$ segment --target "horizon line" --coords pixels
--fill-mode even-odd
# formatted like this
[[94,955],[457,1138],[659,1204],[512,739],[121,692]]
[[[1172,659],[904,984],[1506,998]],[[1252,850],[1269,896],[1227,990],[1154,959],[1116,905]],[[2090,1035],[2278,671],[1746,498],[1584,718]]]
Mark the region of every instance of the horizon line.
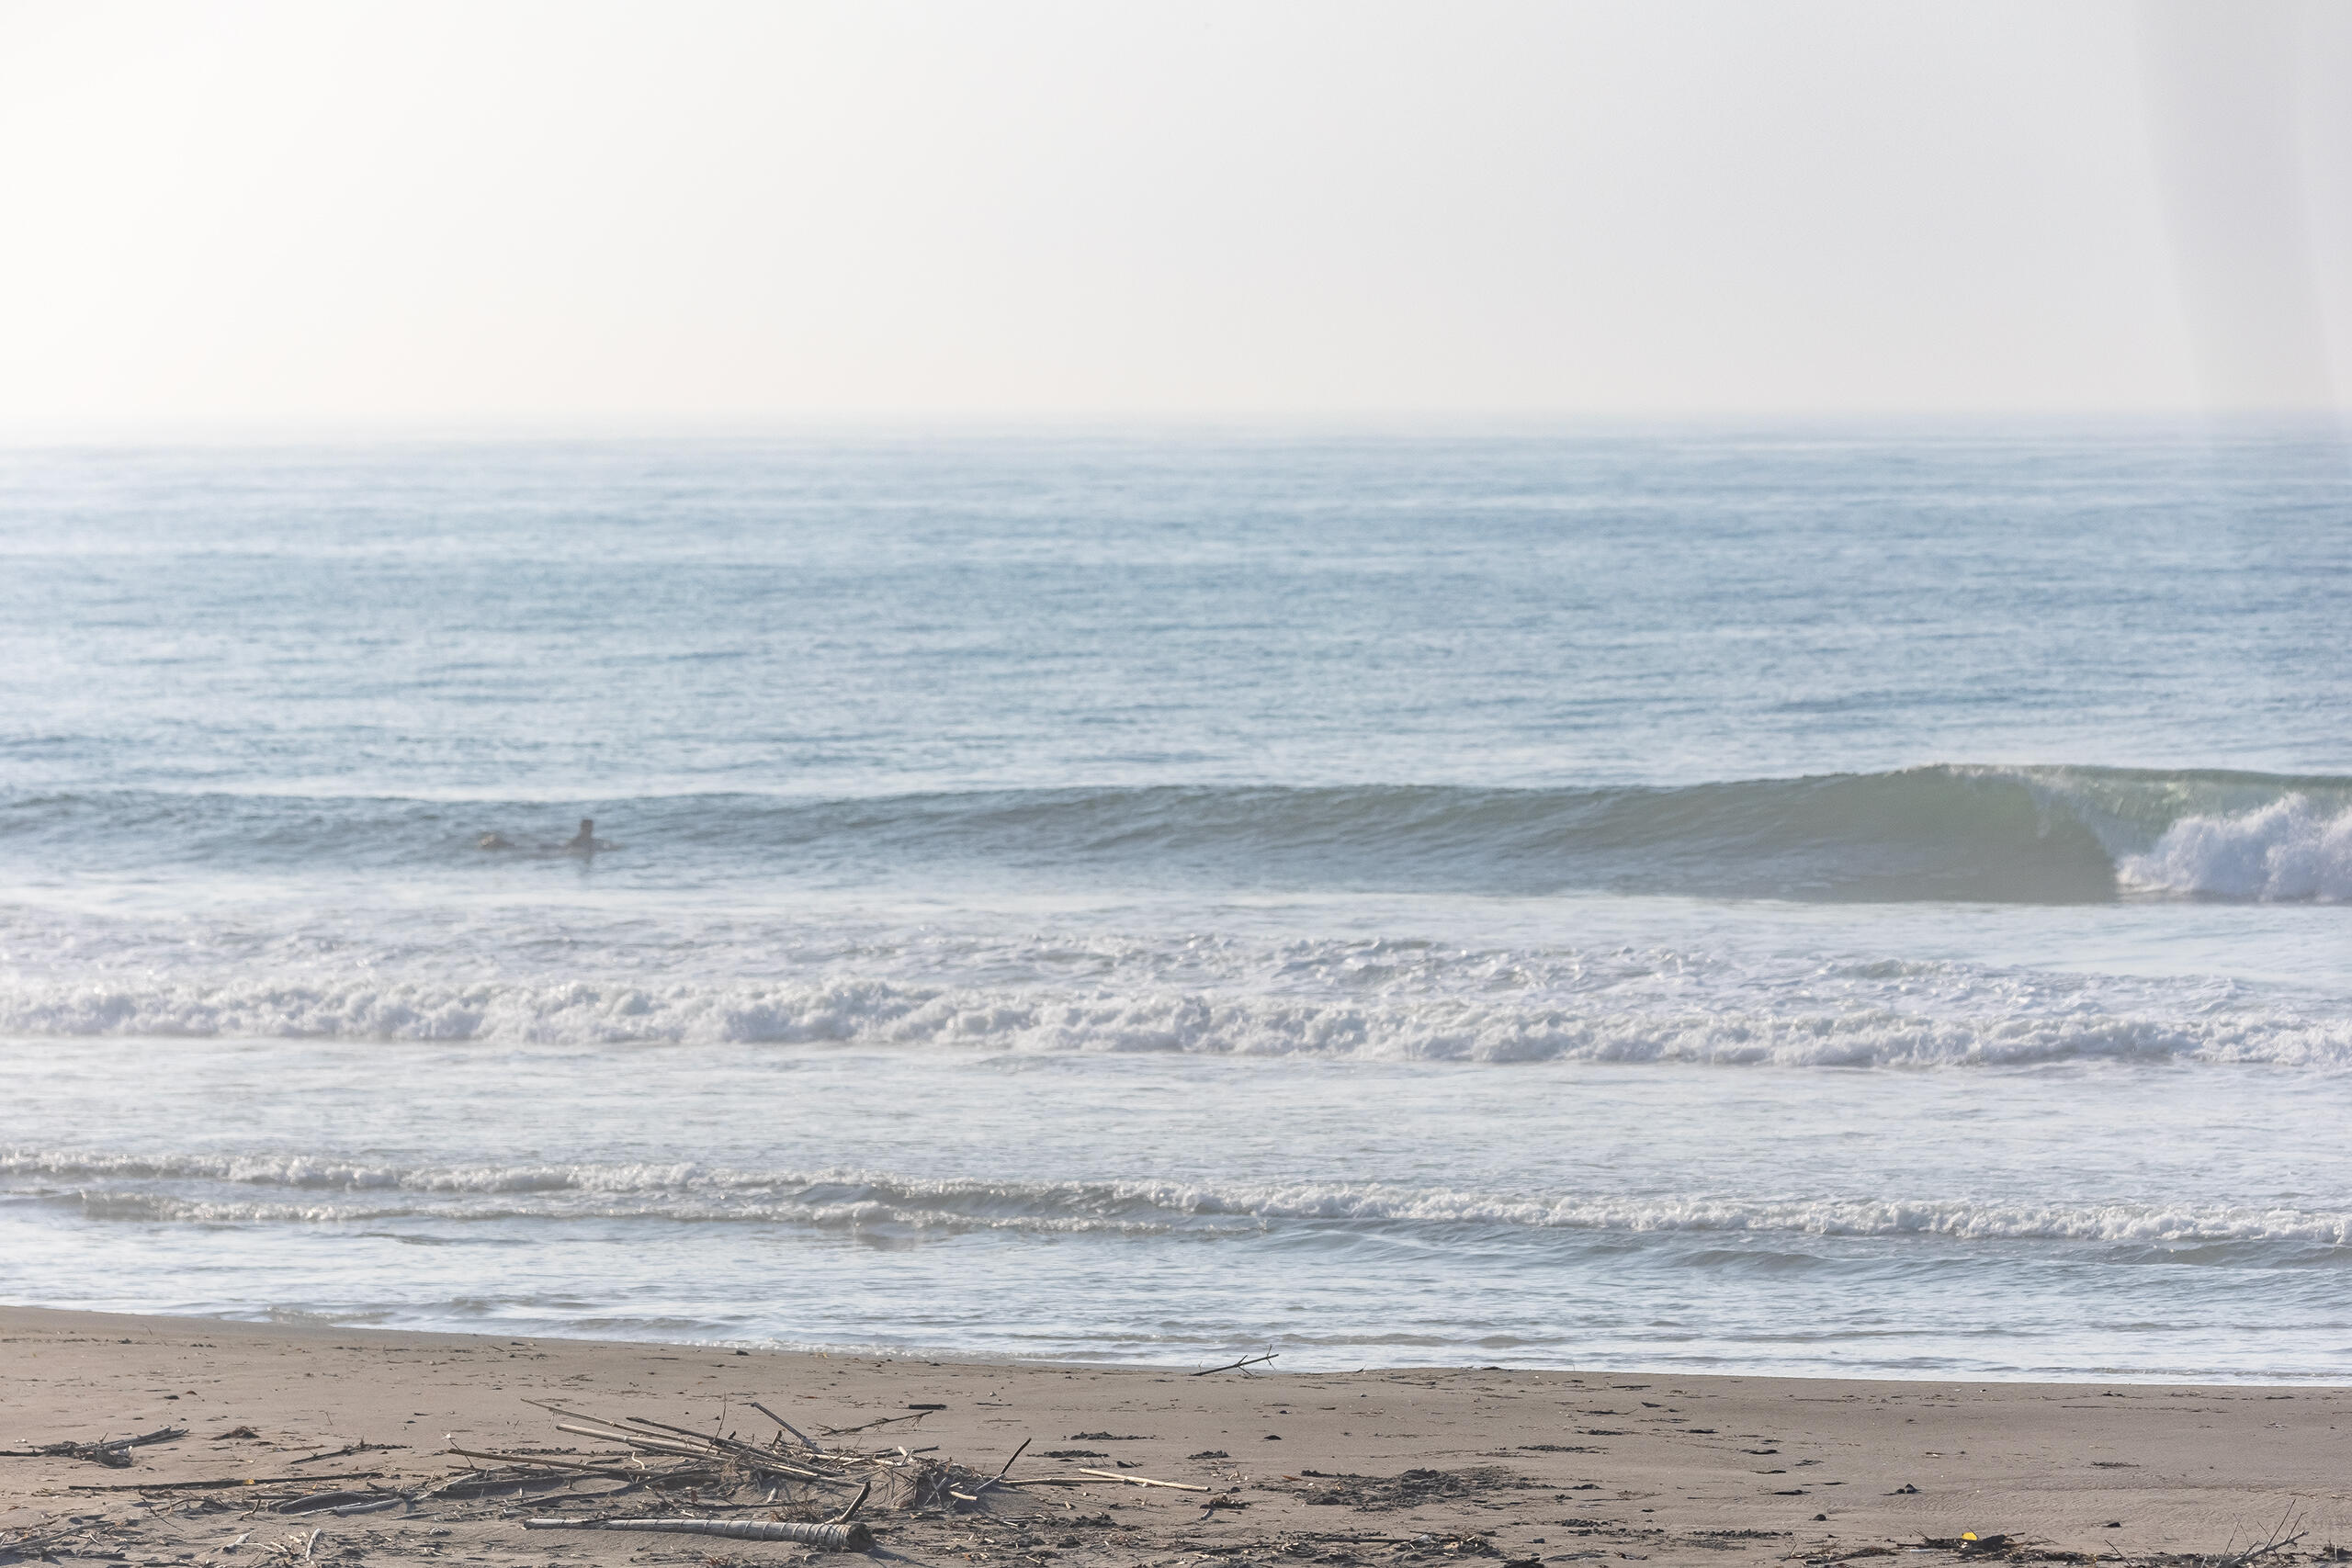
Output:
[[2217,408],[2165,406],[2104,409],[1955,407],[1903,409],[1519,410],[974,411],[970,410],[818,411],[716,415],[376,416],[346,419],[0,422],[0,451],[65,447],[322,446],[353,444],[792,440],[814,436],[949,437],[1084,435],[1515,435],[1739,428],[1755,431],[2138,427],[2328,432],[2352,440],[2352,411],[2333,407]]

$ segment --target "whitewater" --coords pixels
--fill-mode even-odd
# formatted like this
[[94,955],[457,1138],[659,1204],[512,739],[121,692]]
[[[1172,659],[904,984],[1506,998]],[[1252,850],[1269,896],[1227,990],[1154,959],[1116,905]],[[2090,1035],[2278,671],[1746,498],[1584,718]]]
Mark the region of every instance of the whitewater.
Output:
[[[0,1299],[17,1303],[507,1331],[1199,1364],[1271,1347],[1295,1368],[1494,1363],[1947,1376],[2344,1380],[2352,1362],[2352,1180],[2340,1148],[2352,1085],[2352,670],[2343,635],[2352,466],[2324,430],[2133,425],[1615,429],[1408,436],[1251,431],[0,452]],[[563,852],[582,817],[611,848]]]

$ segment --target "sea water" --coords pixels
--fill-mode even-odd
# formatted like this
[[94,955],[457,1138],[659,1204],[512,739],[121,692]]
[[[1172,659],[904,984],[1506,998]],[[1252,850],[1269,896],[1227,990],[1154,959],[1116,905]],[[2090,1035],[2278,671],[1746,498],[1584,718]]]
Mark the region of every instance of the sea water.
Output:
[[[834,434],[773,439],[19,450],[0,454],[0,1294],[20,1303],[538,1333],[1203,1364],[1272,1350],[1286,1369],[1462,1362],[1923,1376],[2324,1379],[2352,1376],[2352,465],[2325,431],[2106,426]],[[583,816],[606,849],[565,852]]]

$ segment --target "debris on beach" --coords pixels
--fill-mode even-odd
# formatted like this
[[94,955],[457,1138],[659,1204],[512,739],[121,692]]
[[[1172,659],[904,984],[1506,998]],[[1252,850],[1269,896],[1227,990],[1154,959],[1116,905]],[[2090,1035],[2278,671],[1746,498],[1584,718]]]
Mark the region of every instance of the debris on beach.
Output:
[[141,1435],[95,1442],[60,1441],[26,1449],[0,1450],[0,1457],[12,1458],[62,1457],[81,1460],[113,1468],[130,1468],[133,1462],[130,1450],[134,1448],[175,1441],[187,1436],[188,1428],[167,1427]]
[[1962,1536],[1948,1538],[1924,1538],[1917,1543],[1920,1548],[1951,1551],[1966,1558],[1996,1560],[2014,1562],[2089,1563],[2096,1560],[2091,1553],[2058,1548],[2046,1540],[2019,1539],[2005,1533],[1978,1534],[1965,1531]]
[[1534,1484],[1516,1472],[1492,1466],[1453,1472],[1431,1469],[1411,1469],[1389,1477],[1324,1473],[1310,1470],[1299,1472],[1300,1480],[1319,1483],[1298,1495],[1302,1502],[1311,1506],[1351,1507],[1360,1511],[1390,1511],[1476,1496],[1494,1491],[1525,1489]]
[[[1756,1526],[1696,1529],[1601,1504],[1601,1483],[1483,1462],[1374,1474],[1302,1470],[1283,1473],[1235,1462],[1224,1449],[1191,1450],[1192,1469],[1115,1445],[1158,1441],[1135,1432],[1074,1431],[1053,1450],[1009,1438],[976,1463],[948,1456],[919,1434],[938,1404],[910,1404],[872,1419],[844,1412],[836,1427],[800,1414],[800,1426],[739,1394],[718,1419],[689,1424],[604,1412],[577,1396],[529,1399],[546,1426],[493,1440],[459,1435],[430,1456],[391,1457],[398,1442],[281,1437],[290,1454],[254,1458],[179,1453],[166,1479],[56,1475],[30,1496],[76,1495],[96,1511],[19,1517],[0,1526],[0,1564],[83,1558],[130,1562],[170,1544],[191,1568],[373,1568],[390,1562],[450,1561],[460,1543],[479,1568],[514,1568],[551,1560],[615,1568],[623,1562],[808,1568],[820,1553],[862,1553],[1025,1568],[1096,1568],[1185,1557],[1226,1568],[1547,1568],[1587,1560],[1853,1564],[1880,1560],[2090,1564],[2092,1556],[2017,1530],[1845,1540]],[[2290,1516],[2245,1549],[2212,1557],[2134,1556],[2136,1568],[2278,1568],[2333,1560]],[[113,1459],[187,1434],[168,1427],[135,1438],[44,1445],[10,1453],[124,1468]],[[1495,1453],[1560,1452],[1559,1446],[1530,1444]]]
[[[755,1402],[750,1407],[769,1423],[755,1433],[686,1427],[636,1415],[609,1416],[554,1400],[537,1399],[564,1446],[447,1446],[446,1472],[426,1478],[328,1463],[407,1446],[356,1441],[283,1461],[270,1473],[72,1485],[78,1494],[136,1494],[141,1508],[181,1532],[209,1518],[244,1527],[210,1549],[221,1561],[311,1562],[360,1550],[320,1541],[328,1527],[354,1519],[356,1528],[508,1524],[525,1529],[698,1535],[733,1540],[792,1542],[827,1552],[872,1550],[878,1513],[948,1524],[968,1518],[989,1531],[1113,1526],[1112,1517],[1045,1498],[1066,1489],[1150,1490],[1207,1495],[1204,1517],[1249,1506],[1204,1485],[1139,1473],[1129,1461],[1106,1469],[1079,1461],[1109,1460],[1103,1450],[1051,1450],[1030,1460],[1037,1473],[1013,1473],[1030,1441],[989,1467],[970,1467],[886,1434],[945,1406],[928,1403],[864,1424],[804,1430]],[[51,1520],[0,1535],[0,1562],[116,1551],[116,1537],[138,1525],[93,1515]],[[126,1438],[46,1444],[15,1452],[28,1458],[73,1458],[124,1469],[130,1450],[187,1436],[175,1427]],[[262,1540],[252,1525],[264,1519],[303,1528]],[[1142,1441],[1141,1436],[1103,1431],[1073,1440]],[[221,1438],[258,1438],[252,1427],[232,1427]]]
[[9,1532],[0,1532],[0,1562],[50,1560],[70,1556],[117,1556],[120,1550],[112,1536],[120,1527],[117,1522],[99,1516],[75,1516],[46,1520]]
[[826,1521],[815,1523],[776,1520],[731,1520],[689,1517],[666,1518],[621,1517],[587,1518],[549,1517],[526,1519],[525,1529],[571,1529],[643,1532],[703,1534],[738,1540],[783,1540],[816,1546],[833,1552],[864,1552],[873,1546],[872,1530],[862,1522]]

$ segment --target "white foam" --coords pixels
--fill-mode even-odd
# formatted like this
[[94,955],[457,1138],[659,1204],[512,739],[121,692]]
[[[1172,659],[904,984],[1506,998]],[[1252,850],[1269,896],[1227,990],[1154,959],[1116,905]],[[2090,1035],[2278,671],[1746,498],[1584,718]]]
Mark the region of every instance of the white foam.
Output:
[[2307,795],[2292,794],[2254,810],[2233,815],[2195,815],[2177,820],[2145,853],[2122,857],[2118,870],[2126,886],[2177,893],[2245,898],[2352,900],[2352,808],[2331,815]]
[[[308,1224],[655,1219],[676,1223],[785,1224],[831,1229],[890,1226],[922,1230],[1144,1235],[1288,1222],[1340,1222],[1357,1228],[1479,1225],[1531,1230],[1734,1233],[2172,1245],[2263,1241],[2352,1247],[2352,1212],[2208,1202],[2011,1201],[1933,1197],[1860,1199],[1493,1192],[1387,1182],[1008,1181],[909,1177],[889,1172],[751,1170],[658,1164],[379,1167],[306,1157],[148,1156],[20,1149],[0,1153],[0,1176],[94,1183],[72,1191],[90,1218],[193,1224]],[[302,1190],[303,1197],[232,1194],[223,1186]]]
[[1550,1061],[1703,1063],[1792,1067],[2018,1065],[2082,1059],[2199,1060],[2352,1067],[2352,1018],[2256,1008],[2149,1011],[2047,1005],[1987,987],[1962,1007],[1931,997],[1916,1011],[1860,998],[1839,1007],[1830,996],[1792,998],[1784,1010],[1703,1004],[1634,1009],[1604,998],[1492,1001],[1442,996],[1384,1000],[1331,1000],[1148,987],[1084,995],[1029,988],[915,987],[878,982],[673,987],[492,984],[441,989],[422,983],[163,985],[154,987],[0,987],[0,1032],[25,1036],[315,1038],[580,1045],[630,1043],[937,1048],[1049,1054],[1167,1053],[1492,1063]]

